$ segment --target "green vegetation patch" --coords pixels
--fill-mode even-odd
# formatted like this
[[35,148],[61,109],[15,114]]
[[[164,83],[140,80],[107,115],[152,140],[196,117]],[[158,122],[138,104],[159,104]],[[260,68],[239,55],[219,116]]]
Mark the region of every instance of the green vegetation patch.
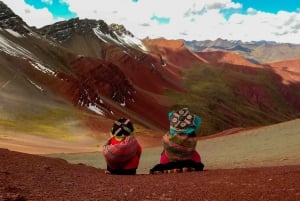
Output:
[[[182,72],[183,76],[186,93],[179,93],[169,90],[164,92],[170,97],[179,105],[187,106],[194,112],[200,115],[202,119],[202,124],[197,134],[200,135],[207,135],[216,133],[230,128],[260,126],[287,120],[292,119],[291,113],[292,109],[284,99],[278,90],[278,86],[274,86],[274,81],[269,71],[263,70],[252,71],[248,73],[244,71],[250,69],[243,69],[222,67],[222,68],[208,64],[201,64]],[[244,87],[239,85],[244,85],[251,92],[260,94],[254,91],[257,89],[262,90],[265,97],[270,101],[270,105],[265,104],[262,100],[258,99],[257,102],[251,102],[250,98],[245,97],[241,91]],[[250,87],[254,87],[252,92]]]
[[75,111],[70,110],[66,110],[58,108],[53,109],[49,109],[42,112],[41,110],[39,113],[16,114],[14,118],[10,117],[5,119],[4,118],[0,119],[0,127],[6,130],[17,132],[21,132],[40,136],[44,136],[54,138],[60,138],[67,139],[71,137],[73,128],[75,130],[79,123],[80,117]]
[[184,72],[184,84],[187,91],[185,94],[182,94],[170,91],[166,92],[168,96],[172,97],[176,103],[180,105],[184,105],[188,106],[191,110],[200,115],[202,119],[202,124],[198,134],[202,135],[210,134],[220,129],[224,129],[227,125],[222,125],[224,121],[224,117],[222,113],[214,113],[215,108],[216,110],[218,104],[224,105],[228,105],[234,99],[234,95],[230,87],[230,85],[225,78],[224,71],[218,68],[214,68],[208,64],[203,64],[185,71]]

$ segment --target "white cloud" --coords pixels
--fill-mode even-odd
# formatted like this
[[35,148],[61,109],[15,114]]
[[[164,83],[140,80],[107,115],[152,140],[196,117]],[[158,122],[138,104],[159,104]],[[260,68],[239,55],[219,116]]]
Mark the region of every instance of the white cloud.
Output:
[[[201,40],[223,38],[225,39],[249,41],[256,40],[272,40],[282,42],[300,43],[300,12],[285,12],[281,11],[276,14],[266,13],[250,8],[247,10],[247,14],[233,14],[227,21],[220,12],[221,9],[239,9],[243,6],[230,0],[203,0],[199,1],[193,0],[141,0],[135,3],[130,0],[111,0],[107,1],[101,0],[59,0],[70,5],[70,10],[76,13],[80,18],[101,19],[109,24],[114,23],[122,24],[138,38],[151,37],[163,37],[171,39]],[[46,9],[37,11],[20,0],[3,0],[19,15],[30,25],[39,26],[53,23],[54,19]],[[161,17],[170,19],[169,24],[160,24],[156,21],[150,18],[154,16]],[[26,10],[30,11],[29,15],[26,11]]]
[[253,8],[248,8],[247,10],[247,14],[252,15],[257,14],[257,10],[256,10]]
[[29,26],[32,26],[41,27],[55,22],[60,19],[55,20],[52,14],[46,9],[38,9],[38,10],[31,6],[25,3],[24,0],[2,0],[12,11],[23,19]]
[[234,39],[240,38],[248,41],[255,40],[266,40],[282,42],[300,43],[300,31],[299,27],[300,17],[300,13],[290,13],[281,11],[276,14],[272,14],[268,13],[260,12],[250,15],[246,15],[236,14],[232,15],[228,22],[227,27],[232,31],[226,32],[231,34],[231,38]]
[[[299,17],[299,12],[295,13],[279,12],[275,14],[264,13],[253,9],[248,9],[248,15],[235,14],[230,17],[228,21],[219,13],[220,9],[238,9],[242,7],[240,3],[235,3],[230,0],[204,0],[200,1],[190,0],[162,0],[140,1],[136,3],[131,3],[131,0],[112,0],[108,1],[94,0],[85,0],[84,5],[76,0],[64,0],[69,4],[72,11],[77,13],[80,18],[89,18],[102,19],[108,23],[113,23],[124,24],[126,28],[139,38],[143,38],[147,36],[154,37],[165,37],[171,39],[201,40],[221,38],[246,41],[257,40],[272,40],[280,42],[285,42],[300,43],[300,38]],[[161,17],[171,18],[169,24],[160,25],[155,21],[149,19],[154,15]]]

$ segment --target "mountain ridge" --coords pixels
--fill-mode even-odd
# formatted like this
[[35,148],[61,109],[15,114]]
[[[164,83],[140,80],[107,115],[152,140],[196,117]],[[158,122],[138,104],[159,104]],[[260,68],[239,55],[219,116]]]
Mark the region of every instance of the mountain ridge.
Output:
[[[160,130],[168,130],[167,112],[175,105],[186,105],[193,111],[203,117],[203,124],[198,134],[207,135],[234,127],[248,127],[265,125],[293,119],[299,117],[300,110],[298,93],[300,76],[294,73],[289,85],[284,84],[285,71],[276,69],[272,65],[252,62],[236,54],[222,51],[208,52],[194,52],[187,48],[185,42],[181,40],[151,39],[139,40],[121,25],[115,25],[109,26],[103,21],[73,19],[44,27],[41,35],[36,28],[27,33],[21,33],[2,27],[0,33],[2,41],[0,62],[6,65],[1,71],[2,97],[10,97],[16,96],[13,91],[9,91],[7,87],[12,86],[25,91],[31,88],[38,91],[32,98],[39,98],[34,102],[46,101],[40,97],[47,96],[50,103],[53,98],[61,100],[67,105],[89,113],[88,115],[84,113],[85,119],[89,116],[88,121],[101,123],[103,118],[115,119],[119,116],[126,116],[147,127]],[[17,71],[25,81],[26,85],[19,84],[6,76],[14,77]],[[296,59],[295,64],[288,64],[284,69],[291,68],[298,63]],[[6,100],[1,102],[2,107],[10,106]],[[56,33],[62,34],[62,40],[58,39]],[[19,110],[22,114],[22,105],[18,105]],[[220,45],[223,41],[221,39],[216,42]],[[10,98],[12,102],[16,101]]]
[[282,60],[286,60],[291,59],[300,58],[300,44],[282,43],[277,43],[273,41],[261,41],[243,42],[239,40],[233,41],[232,40],[220,39],[220,38],[215,40],[193,41],[185,41],[185,45],[191,50],[196,52],[225,51],[232,52],[236,53],[252,62],[257,63],[268,63]]

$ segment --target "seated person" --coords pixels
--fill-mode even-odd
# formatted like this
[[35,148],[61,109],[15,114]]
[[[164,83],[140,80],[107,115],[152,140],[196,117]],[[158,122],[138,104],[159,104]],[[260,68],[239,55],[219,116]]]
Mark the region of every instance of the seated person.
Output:
[[204,167],[203,163],[201,162],[201,158],[198,152],[196,151],[197,139],[195,132],[199,127],[201,123],[201,118],[198,116],[190,112],[188,108],[182,108],[181,110],[175,111],[170,112],[168,115],[170,123],[170,128],[169,132],[162,137],[163,151],[160,158],[160,164],[153,167],[150,171],[151,174],[160,172],[164,172],[170,170],[185,171],[189,171],[193,170],[198,171],[202,171]]
[[107,168],[106,173],[109,174],[134,175],[135,175],[138,167],[141,154],[142,150],[140,145],[136,139],[133,135],[134,128],[132,123],[129,119],[121,118],[115,121],[111,130],[111,138],[107,141],[103,147],[103,153],[107,164]]

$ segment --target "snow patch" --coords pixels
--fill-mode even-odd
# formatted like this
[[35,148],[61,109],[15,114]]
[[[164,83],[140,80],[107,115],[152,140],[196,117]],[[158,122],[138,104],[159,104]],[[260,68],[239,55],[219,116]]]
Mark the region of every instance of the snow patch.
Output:
[[109,43],[108,41],[110,40],[111,41],[115,43],[123,46],[121,43],[112,37],[110,36],[112,35],[106,34],[105,34],[98,29],[99,28],[94,28],[93,30],[97,37],[104,42]]
[[32,66],[36,69],[46,74],[54,76],[56,75],[56,73],[50,69],[41,64],[37,62],[35,62],[29,61]]
[[104,116],[105,116],[103,111],[95,105],[91,103],[88,103],[90,104],[86,107],[90,110],[93,111],[98,114]]
[[96,36],[101,40],[106,43],[110,43],[108,41],[103,38],[111,37],[107,34],[103,34],[98,28],[97,26],[97,28],[93,28],[93,30]]
[[31,32],[32,30],[27,26],[23,25],[23,29],[24,27],[27,31]]
[[98,27],[93,29],[94,32],[99,39],[106,43],[110,43],[107,41],[112,41],[112,42],[124,47],[124,48],[128,48],[125,46],[127,46],[131,47],[135,49],[137,48],[144,52],[146,52],[149,50],[144,45],[141,40],[138,39],[134,37],[132,37],[128,35],[119,36],[116,32],[114,32],[118,39],[118,41],[109,34],[105,34],[99,29],[99,25]]
[[17,32],[15,32],[15,31],[10,29],[6,29],[7,33],[8,32],[12,35],[18,38],[22,38],[23,36]]
[[12,56],[19,57],[28,58],[33,60],[37,60],[35,56],[30,52],[24,48],[15,43],[14,42],[7,39],[0,34],[0,51],[4,52]]
[[31,80],[29,79],[27,79],[29,82],[39,90],[42,92],[46,91],[40,86]]
[[134,45],[138,47],[142,50],[146,52],[147,51],[149,50],[144,45],[141,40],[138,39],[127,35],[126,35],[122,37],[117,37],[120,39],[124,41],[125,43],[131,45],[129,46],[134,46]]
[[120,106],[125,107],[126,105],[125,99],[121,104],[120,102]]

